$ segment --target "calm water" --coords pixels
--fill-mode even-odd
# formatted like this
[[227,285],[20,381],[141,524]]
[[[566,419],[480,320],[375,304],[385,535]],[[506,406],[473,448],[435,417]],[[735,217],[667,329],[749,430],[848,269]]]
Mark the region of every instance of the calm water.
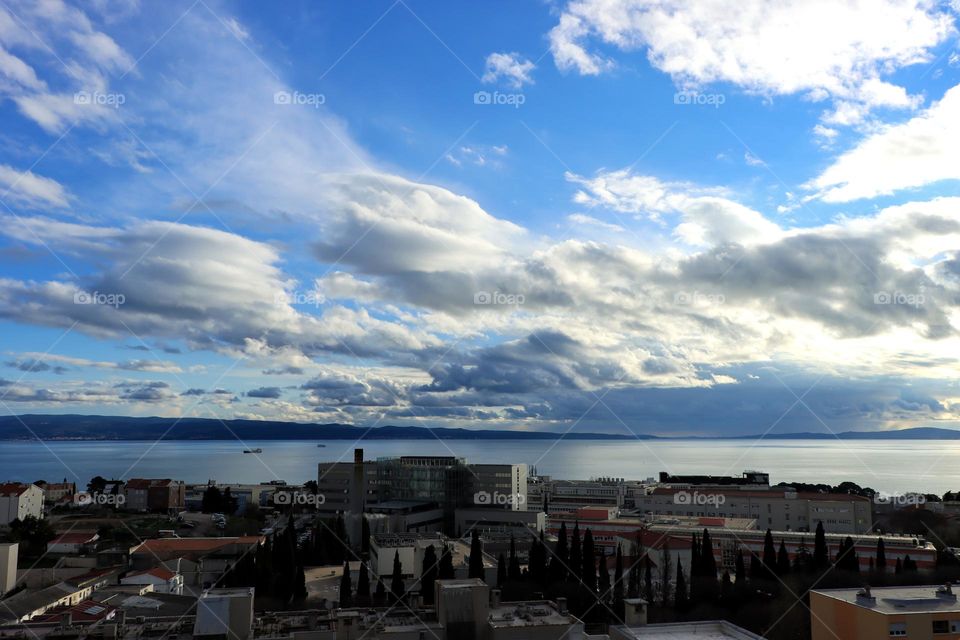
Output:
[[[750,468],[770,472],[772,482],[793,481],[836,483],[847,480],[885,492],[916,490],[938,493],[960,489],[960,441],[732,441],[590,442],[448,441],[426,440],[422,441],[374,441],[363,443],[366,459],[398,455],[457,455],[473,462],[524,462],[535,466],[541,474],[574,479],[608,476],[641,479],[657,475],[661,470],[676,473],[735,474]],[[282,441],[233,442],[223,441],[185,442],[0,442],[0,480],[59,480],[65,477],[84,484],[95,475],[107,477],[172,477],[195,483],[214,479],[225,482],[255,482],[279,479],[299,483],[316,477],[316,464],[321,461],[352,460],[354,441],[325,441],[326,448],[317,448],[316,442]],[[262,447],[260,455],[242,454],[245,447]]]

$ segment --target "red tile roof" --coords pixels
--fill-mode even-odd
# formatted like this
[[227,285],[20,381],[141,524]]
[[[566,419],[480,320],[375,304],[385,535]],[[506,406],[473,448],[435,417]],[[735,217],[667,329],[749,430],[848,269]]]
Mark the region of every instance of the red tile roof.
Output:
[[126,577],[133,577],[143,575],[151,575],[164,580],[170,580],[178,575],[174,572],[162,567],[155,567],[153,568],[128,574]]
[[31,485],[20,483],[5,483],[0,485],[0,496],[5,496],[5,497],[21,495],[30,488]]
[[48,545],[61,544],[85,544],[93,542],[98,538],[98,533],[65,533],[58,536],[49,542]]
[[163,560],[183,556],[189,556],[196,557],[206,555],[233,545],[244,545],[248,546],[261,543],[263,536],[242,536],[240,537],[208,538],[165,538],[146,540],[132,550],[132,554],[146,554]]

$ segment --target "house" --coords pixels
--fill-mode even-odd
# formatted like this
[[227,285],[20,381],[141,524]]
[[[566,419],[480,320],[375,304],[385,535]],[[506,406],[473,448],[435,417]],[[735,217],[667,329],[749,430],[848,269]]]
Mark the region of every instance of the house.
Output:
[[123,585],[151,585],[154,592],[159,593],[167,593],[177,595],[181,595],[183,591],[183,576],[176,572],[161,566],[131,573],[121,578],[120,583]]
[[67,482],[65,478],[62,483],[45,483],[42,487],[44,494],[44,499],[47,504],[57,504],[66,501],[70,501],[77,492],[76,484],[72,482]]
[[137,478],[128,480],[124,488],[125,502],[125,509],[133,511],[169,512],[183,510],[185,502],[185,485],[182,481],[167,479],[143,479]]
[[47,543],[47,552],[57,554],[76,554],[85,553],[92,550],[99,537],[98,533],[82,532],[71,532],[61,534]]
[[135,570],[146,570],[159,565],[182,576],[184,585],[208,587],[213,584],[229,569],[246,555],[255,553],[258,546],[264,542],[264,536],[243,536],[239,537],[205,538],[163,538],[147,540],[130,550],[130,565]]
[[22,520],[28,516],[33,516],[39,518],[43,518],[43,506],[44,494],[42,489],[34,484],[12,483],[0,484],[0,526],[9,524],[15,520]]

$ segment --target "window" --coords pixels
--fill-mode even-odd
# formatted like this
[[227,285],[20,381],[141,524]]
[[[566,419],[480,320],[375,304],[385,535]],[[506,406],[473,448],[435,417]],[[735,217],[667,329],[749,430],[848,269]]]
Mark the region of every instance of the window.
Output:
[[935,634],[942,634],[949,633],[949,624],[947,620],[933,620],[932,623],[932,632]]
[[950,621],[950,633],[960,633],[960,621],[952,620],[954,621]]
[[906,623],[891,623],[889,627],[889,636],[906,636]]

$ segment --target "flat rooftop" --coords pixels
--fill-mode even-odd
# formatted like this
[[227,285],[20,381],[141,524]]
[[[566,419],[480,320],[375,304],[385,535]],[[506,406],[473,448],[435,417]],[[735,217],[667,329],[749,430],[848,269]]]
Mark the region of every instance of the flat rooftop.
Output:
[[576,618],[569,614],[559,612],[552,603],[546,601],[540,602],[532,602],[527,601],[514,603],[508,602],[490,609],[488,617],[488,624],[495,629],[513,627],[554,626],[568,626],[579,622]]
[[929,612],[952,613],[960,613],[960,604],[955,593],[945,593],[943,587],[936,585],[926,586],[906,586],[871,588],[871,598],[861,597],[861,589],[854,588],[815,590],[811,592],[827,597],[841,600],[866,609],[886,614],[924,613]]
[[611,640],[633,639],[650,640],[681,640],[685,639],[698,640],[765,640],[762,636],[754,634],[726,621],[700,621],[694,622],[654,624],[638,627],[615,626],[610,628],[609,636]]

